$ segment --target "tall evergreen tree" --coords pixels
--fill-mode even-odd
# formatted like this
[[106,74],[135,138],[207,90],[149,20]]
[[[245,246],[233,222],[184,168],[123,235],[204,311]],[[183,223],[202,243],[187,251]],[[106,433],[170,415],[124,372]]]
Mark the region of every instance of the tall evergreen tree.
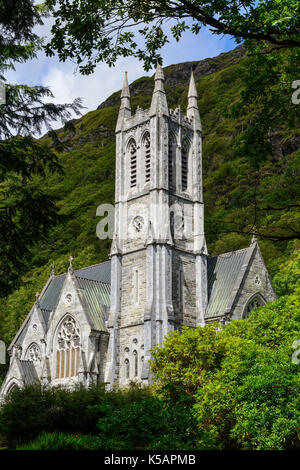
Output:
[[[6,82],[6,72],[14,68],[14,64],[21,63],[34,58],[42,47],[42,41],[35,32],[35,26],[43,24],[43,17],[46,13],[46,8],[39,6],[35,6],[33,0],[1,0],[0,6],[0,79],[5,85],[6,102],[0,105],[0,280],[0,295],[4,294],[14,286],[20,269],[31,245],[42,235],[46,233],[49,227],[56,217],[56,209],[54,201],[40,187],[39,182],[47,173],[60,170],[55,151],[55,146],[61,144],[55,132],[51,130],[51,122],[59,120],[66,124],[73,112],[79,113],[81,107],[80,100],[76,99],[73,103],[58,105],[45,101],[53,95],[48,88],[40,86],[29,86],[25,84],[12,85]],[[44,146],[33,137],[47,127],[55,145],[50,149]]]

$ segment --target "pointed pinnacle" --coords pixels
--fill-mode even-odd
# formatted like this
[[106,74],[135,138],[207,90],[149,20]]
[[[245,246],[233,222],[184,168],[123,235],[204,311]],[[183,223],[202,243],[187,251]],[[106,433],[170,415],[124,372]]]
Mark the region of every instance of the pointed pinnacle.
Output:
[[153,115],[157,113],[160,113],[165,115],[169,115],[168,105],[164,88],[164,79],[165,81],[163,70],[160,64],[158,64],[154,78],[155,83],[150,110],[150,114]]
[[193,70],[191,73],[190,81],[189,85],[188,98],[198,98],[197,90],[196,88],[194,76]]
[[160,80],[164,81],[165,79],[162,66],[158,63],[157,66],[155,74],[154,80]]
[[123,86],[121,94],[121,98],[130,98],[130,92],[128,83],[127,72],[125,72],[125,74]]

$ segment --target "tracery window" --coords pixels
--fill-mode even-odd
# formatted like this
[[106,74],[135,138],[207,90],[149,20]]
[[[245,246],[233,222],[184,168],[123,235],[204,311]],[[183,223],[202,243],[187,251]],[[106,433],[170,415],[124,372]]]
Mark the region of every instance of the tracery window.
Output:
[[71,315],[67,315],[64,319],[59,328],[57,336],[56,355],[56,378],[64,378],[76,376],[78,372],[78,368],[80,353],[80,329],[75,319]]
[[35,343],[32,343],[29,347],[27,351],[26,356],[27,360],[34,362],[38,362],[41,361],[41,354],[39,346]]
[[244,310],[244,314],[243,317],[245,318],[249,316],[252,310],[258,307],[265,305],[265,302],[261,295],[257,294],[258,295],[253,296],[248,302]]
[[137,182],[137,153],[136,142],[132,139],[131,139],[128,146],[130,158],[130,187],[135,187]]
[[143,144],[143,145],[145,153],[145,181],[148,182],[150,181],[151,173],[151,159],[150,140],[150,135],[148,132],[144,135]]

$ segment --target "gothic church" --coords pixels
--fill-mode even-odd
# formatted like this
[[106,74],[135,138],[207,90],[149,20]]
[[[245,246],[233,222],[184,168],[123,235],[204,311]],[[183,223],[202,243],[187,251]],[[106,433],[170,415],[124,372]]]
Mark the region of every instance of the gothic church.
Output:
[[189,87],[187,112],[185,117],[179,108],[173,110],[169,109],[164,88],[164,76],[162,68],[158,65],[150,110],[138,108],[135,115],[131,115],[129,88],[126,75],[121,96],[121,103],[116,129],[116,174],[114,231],[109,261],[77,270],[73,269],[71,257],[68,273],[56,276],[54,270],[8,349],[10,356],[10,366],[1,390],[1,397],[14,388],[37,382],[47,385],[71,386],[81,383],[87,386],[100,382],[125,385],[134,380],[147,384],[151,383],[150,350],[156,345],[162,345],[165,335],[185,325],[193,328],[214,321],[225,323],[233,319],[241,319],[247,316],[253,308],[274,300],[276,296],[256,239],[252,238],[251,245],[243,249],[213,257],[208,256],[204,231],[204,207],[202,191],[202,133],[195,81],[192,73]]

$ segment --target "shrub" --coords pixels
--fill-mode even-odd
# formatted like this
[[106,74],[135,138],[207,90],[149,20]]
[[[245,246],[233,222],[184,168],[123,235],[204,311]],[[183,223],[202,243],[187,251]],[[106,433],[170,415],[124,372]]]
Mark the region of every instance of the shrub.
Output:
[[89,411],[88,406],[91,404],[99,404],[108,399],[104,388],[99,386],[86,389],[82,387],[72,391],[60,388],[44,388],[38,385],[15,390],[10,394],[6,398],[0,409],[0,433],[4,434],[10,444],[27,441],[36,438],[42,431],[52,432],[57,431],[87,434],[98,431],[96,427],[98,418],[94,413]]
[[[195,422],[187,409],[179,405],[168,406],[165,402],[155,396],[151,396],[138,401],[128,402],[121,407],[110,403],[106,405],[107,409],[104,417],[100,418],[97,426],[100,432],[99,438],[102,442],[103,448],[119,450],[126,449],[130,450],[139,449],[165,449],[169,450],[188,449],[194,449],[197,447],[201,437],[199,433]],[[206,442],[207,448],[210,443]]]
[[51,433],[43,432],[38,436],[36,440],[24,445],[17,446],[17,450],[60,450],[58,451],[67,450],[97,450],[97,440],[91,436],[77,435],[65,433],[61,433],[55,432]]

